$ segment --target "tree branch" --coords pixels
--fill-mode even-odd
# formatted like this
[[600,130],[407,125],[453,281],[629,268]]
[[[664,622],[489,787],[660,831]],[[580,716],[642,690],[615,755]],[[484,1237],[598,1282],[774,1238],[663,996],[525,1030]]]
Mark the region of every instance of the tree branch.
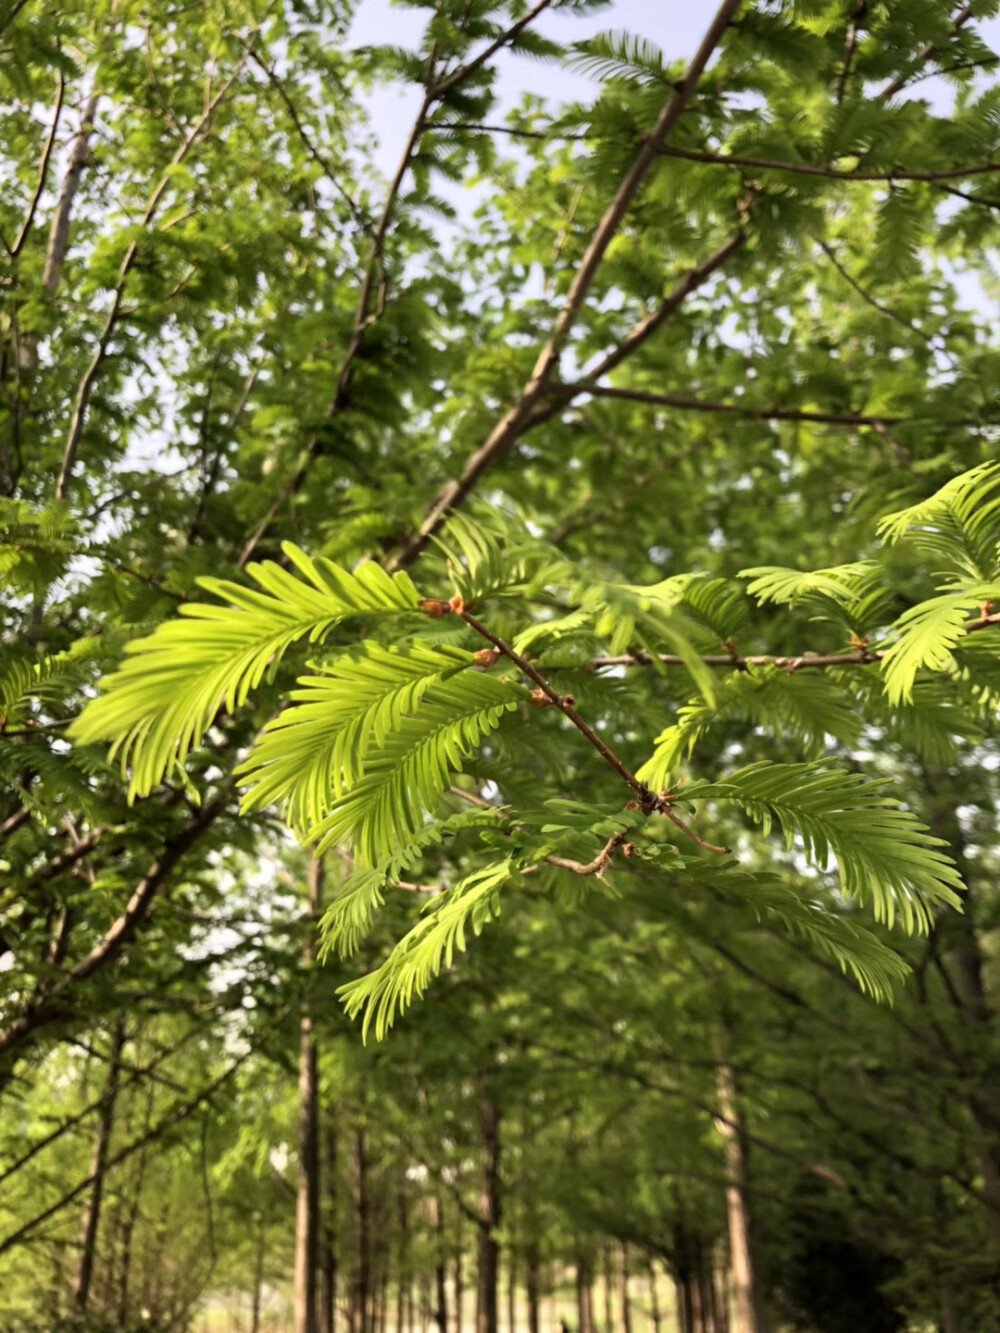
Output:
[[761,408],[735,403],[725,403],[639,389],[591,384],[584,381],[550,385],[546,394],[571,400],[581,395],[658,405],[693,412],[727,414],[745,419],[804,422],[876,429],[881,426],[916,424],[923,422],[943,426],[976,426],[1000,424],[1000,422],[986,422],[976,417],[955,418],[909,417],[894,415],[875,416],[856,413],[839,413],[777,407]]
[[[21,1014],[0,1031],[0,1055],[7,1056],[19,1049],[35,1031],[63,1017],[65,1003],[78,984],[103,969],[119,955],[136,934],[151,910],[156,895],[187,852],[211,826],[224,810],[228,793],[227,786],[219,790],[164,847],[149,865],[121,913],[91,950],[72,967],[61,973],[28,1000]],[[63,855],[78,857],[78,847]]]
[[[55,489],[55,498],[62,501],[66,498],[78,449],[85,425],[88,406],[95,381],[107,354],[109,345],[120,319],[126,283],[139,251],[139,237],[135,237],[129,244],[120,265],[111,305],[104,322],[96,347],[76,391],[63,457]],[[172,169],[182,164],[211,121],[215,112],[239,76],[260,34],[259,28],[251,36],[242,58],[211,100],[174,154],[169,165],[150,195],[139,225],[143,231],[151,223],[173,178]]]
[[[169,1130],[181,1123],[229,1081],[257,1050],[257,1043],[253,1044],[193,1098],[174,1107],[147,1132],[107,1159],[103,1168],[105,1172],[122,1163],[147,1144],[160,1138]],[[93,1184],[96,1173],[91,1173],[53,1204],[0,1240],[0,1256],[31,1235],[37,1228],[75,1200]],[[283,1011],[279,1018],[268,1027],[272,1031],[283,1019],[288,1011]]]
[[661,111],[653,131],[648,136],[599,223],[578,268],[553,329],[516,404],[499,421],[485,442],[468,457],[460,477],[449,482],[433,501],[422,526],[391,564],[393,568],[413,562],[440,526],[449,510],[462,503],[485,473],[505,454],[530,425],[538,423],[536,412],[546,387],[556,371],[563,351],[608,248],[625,217],[642,182],[694,94],[705,68],[731,21],[741,0],[723,0],[686,73]]
[[39,201],[46,184],[51,157],[64,102],[65,82],[62,72],[58,76],[56,101],[51,124],[45,142],[39,166],[36,184],[28,209],[17,236],[10,250],[10,259],[16,259],[27,240],[33,225]]
[[[849,182],[889,183],[903,181],[938,182],[1000,172],[1000,163],[992,161],[931,171],[900,167],[889,170],[838,169],[827,165],[759,157],[725,152],[665,146],[659,150],[662,156],[703,164],[791,173]],[[476,132],[493,133],[543,142],[585,142],[606,140],[607,136],[583,132],[578,134],[532,130],[493,124],[466,122],[432,122],[432,127],[443,132]]]
[[[936,43],[928,43],[915,54],[909,71],[900,74],[886,85],[876,96],[875,100],[885,102],[905,87],[920,66],[938,52]],[[973,15],[973,5],[967,4],[960,9],[953,22],[951,35],[955,36]]]

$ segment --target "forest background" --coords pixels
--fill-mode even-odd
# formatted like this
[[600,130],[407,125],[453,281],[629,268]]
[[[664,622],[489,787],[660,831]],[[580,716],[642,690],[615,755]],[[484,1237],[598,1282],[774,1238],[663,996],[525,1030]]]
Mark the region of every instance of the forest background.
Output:
[[1000,1087],[996,960],[1000,659],[999,4],[906,0],[724,0],[720,7],[592,0],[436,0],[399,7],[332,0],[3,0],[0,30],[0,1330],[480,1333],[748,1333],[1000,1329]]

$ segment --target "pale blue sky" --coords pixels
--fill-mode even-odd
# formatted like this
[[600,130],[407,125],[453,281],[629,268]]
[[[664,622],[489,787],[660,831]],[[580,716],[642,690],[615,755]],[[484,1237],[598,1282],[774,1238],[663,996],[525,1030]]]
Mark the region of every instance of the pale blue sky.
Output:
[[[670,60],[693,54],[717,7],[717,0],[618,0],[612,5],[586,18],[547,12],[536,23],[538,31],[559,41],[578,41],[602,31],[621,30],[642,35],[660,47]],[[494,119],[516,104],[526,91],[559,103],[592,97],[596,85],[592,80],[575,74],[550,61],[540,61],[503,52],[499,57],[501,106]],[[420,101],[419,89],[382,89],[366,100],[378,144],[377,162],[384,174],[392,176]],[[350,33],[351,45],[388,44],[413,48],[417,43],[427,20],[425,10],[395,7],[391,0],[361,0]],[[950,88],[942,79],[921,81],[913,94],[945,106],[950,99]],[[1000,17],[978,21],[976,28],[993,49],[1000,52]]]

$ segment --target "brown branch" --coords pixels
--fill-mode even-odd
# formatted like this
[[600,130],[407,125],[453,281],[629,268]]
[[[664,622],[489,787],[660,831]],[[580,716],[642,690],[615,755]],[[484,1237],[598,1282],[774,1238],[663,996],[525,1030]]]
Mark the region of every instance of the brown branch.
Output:
[[[193,544],[200,538],[200,529],[207,503],[217,484],[222,462],[224,446],[215,450],[211,466],[205,474],[196,510],[188,535],[188,544]],[[266,353],[261,351],[245,380],[237,403],[229,419],[224,433],[227,440],[231,439],[243,416],[251,394],[256,384]]]
[[100,94],[94,89],[86,103],[62,185],[56,211],[52,220],[42,279],[43,285],[50,294],[54,294],[58,286],[68,246],[70,222],[73,204],[87,158]]
[[[34,1141],[22,1155],[0,1172],[0,1185],[25,1166],[40,1153],[57,1141],[101,1107],[103,1100],[103,1095],[88,1104],[44,1136]],[[123,1090],[144,1078],[153,1076],[157,1067],[181,1049],[193,1038],[204,1031],[204,1024],[193,1027],[171,1046],[161,1051],[147,1065],[132,1067],[129,1077],[122,1084]],[[123,1068],[129,1068],[123,1061]]]
[[[659,155],[701,164],[743,169],[747,168],[806,175],[833,180],[878,183],[914,181],[931,183],[1000,172],[1000,163],[993,161],[938,170],[914,170],[902,167],[884,170],[837,169],[828,165],[767,158],[725,152],[664,146]],[[444,132],[459,131],[495,133],[543,142],[561,141],[572,142],[606,141],[607,136],[588,133],[577,134],[532,130],[484,123],[464,122],[432,122],[434,128]]]
[[11,8],[0,23],[0,34],[2,34],[13,21],[28,2],[28,0],[15,0]]
[[653,131],[647,137],[598,224],[575,275],[548,342],[544,346],[516,404],[499,421],[484,443],[468,457],[462,472],[439,492],[418,532],[390,564],[395,567],[413,562],[442,523],[449,511],[464,501],[484,474],[505,455],[530,425],[536,424],[545,389],[558,368],[558,363],[611,241],[621,225],[645,177],[694,94],[705,68],[731,21],[741,0],[724,0],[685,73],[661,111]]
[[[583,877],[595,876],[600,879],[610,863],[616,850],[626,842],[627,833],[623,831],[614,834],[591,862],[587,863],[551,855],[545,856],[545,861],[549,864],[569,871]],[[629,850],[626,846],[626,856]]]
[[[353,379],[355,362],[361,350],[368,330],[383,315],[387,293],[387,282],[384,264],[384,246],[400,191],[425,128],[432,101],[431,92],[425,92],[395,174],[385,197],[381,215],[371,235],[371,246],[365,264],[350,340],[340,367],[335,390],[327,410],[327,419],[336,416],[347,402]],[[301,489],[311,465],[321,451],[323,436],[316,434],[303,448],[300,460],[288,481],[269,507],[265,515],[243,547],[238,563],[241,570],[250,561],[280,510]],[[375,273],[379,275],[379,295],[375,315],[369,313]],[[428,84],[433,77],[433,53],[428,64]]]
[[[55,490],[55,498],[60,501],[66,498],[78,449],[85,425],[88,406],[96,378],[107,356],[109,344],[119,322],[127,279],[134,265],[139,249],[139,237],[135,236],[129,244],[121,262],[111,304],[90,361],[77,387],[62,461]],[[173,179],[173,169],[181,165],[211,122],[215,112],[239,76],[259,35],[259,29],[252,34],[243,56],[229,77],[215,94],[175,152],[168,167],[152,191],[139,224],[141,231],[150,225]]]
[[584,376],[584,385],[597,380],[614,369],[630,356],[671,318],[693,292],[702,286],[744,246],[747,237],[742,229],[731,236],[708,257],[688,270],[672,290],[655,309],[642,318],[617,346]]
[[[665,815],[677,828],[698,845],[710,851],[722,854],[728,853],[729,849],[706,842],[675,814],[671,808],[674,798],[668,793],[657,795],[638,779],[577,712],[570,696],[560,695],[532,664],[465,609],[456,612],[467,624],[488,641],[536,684],[549,703],[557,707],[584,736],[614,771],[630,786],[636,797],[635,805],[646,814],[657,812]],[[577,869],[578,862],[564,866],[580,873],[597,873],[588,869]],[[549,857],[547,860],[554,864],[564,864]]]
[[[886,651],[862,647],[850,653],[819,654],[806,650],[796,655],[779,655],[761,654],[744,656],[736,654],[706,654],[699,657],[704,666],[747,672],[755,667],[775,666],[792,674],[804,669],[824,669],[870,665],[883,660]],[[651,666],[654,660],[649,653],[640,653],[595,657],[586,663],[586,669],[595,672],[603,669],[620,667]],[[964,636],[1000,625],[1000,613],[987,613],[967,622],[962,631]],[[685,659],[677,655],[658,654],[656,659],[665,666],[685,666]],[[566,669],[554,666],[545,668],[549,671]]]
[[838,105],[843,102],[849,80],[851,76],[854,57],[858,41],[860,26],[860,22],[866,7],[867,0],[859,0],[852,12],[848,26],[846,45],[836,89],[836,101]]
[[[150,1142],[160,1139],[166,1132],[182,1122],[225,1085],[256,1052],[259,1042],[249,1043],[246,1051],[233,1062],[193,1098],[172,1108],[151,1129],[107,1159],[102,1169],[106,1172],[126,1160]],[[0,1240],[0,1256],[31,1235],[40,1226],[71,1203],[93,1184],[96,1173],[92,1172],[73,1187],[57,1201]],[[272,1031],[283,1019],[287,1011],[283,1011],[279,1018],[268,1027]]]
[[29,884],[34,885],[56,878],[89,854],[111,826],[102,825],[80,838],[69,848],[51,859],[31,874]]
[[911,417],[884,415],[875,416],[857,413],[838,413],[776,407],[764,408],[736,403],[725,403],[638,389],[590,384],[585,381],[550,385],[546,394],[571,400],[582,394],[598,397],[643,403],[696,412],[726,414],[752,420],[773,420],[876,428],[883,426],[924,423],[943,426],[977,426],[997,424],[974,417],[957,418]]
[[[772,665],[792,673],[805,668],[825,669],[843,666],[865,665],[879,661],[884,655],[881,651],[863,650],[858,652],[835,654],[818,654],[806,652],[799,655],[776,655],[762,654],[745,656],[722,654],[708,654],[700,656],[700,661],[706,666],[747,672],[753,668]],[[647,652],[596,657],[587,662],[586,669],[595,672],[606,668],[645,666],[652,666],[653,658]],[[684,666],[686,659],[674,654],[658,654],[656,660],[666,666]]]
[[632,789],[644,804],[649,802],[651,794],[577,712],[567,696],[560,695],[530,662],[466,610],[457,613],[467,624],[489,642],[535,683],[551,704],[560,710],[599,752],[604,759]]
[[[134,937],[148,916],[158,892],[188,851],[212,825],[225,808],[228,791],[228,785],[216,793],[163,848],[150,864],[131,895],[125,908],[90,951],[73,966],[60,974],[28,1000],[21,1014],[0,1031],[0,1055],[8,1055],[18,1050],[35,1031],[56,1021],[65,1014],[64,1007],[76,986],[105,967],[117,957]],[[91,849],[85,840],[63,856],[77,858]]]
[[494,54],[512,41],[552,4],[552,0],[539,0],[535,7],[502,33],[467,64],[434,85],[431,91],[434,101],[440,100],[445,94],[469,79],[476,72],[483,67]]
[[263,72],[282,100],[294,127],[306,151],[320,167],[336,192],[347,206],[356,224],[371,237],[374,228],[360,206],[343,185],[328,158],[317,146],[306,129],[293,102],[289,96],[283,81],[277,75],[273,67],[268,65],[257,52],[251,52],[251,59]]
[[27,240],[33,225],[39,202],[46,183],[56,135],[61,116],[64,100],[65,84],[64,75],[60,72],[58,77],[56,101],[51,124],[44,144],[42,156],[39,165],[36,185],[28,209],[17,236],[10,250],[10,259],[16,259]]
[[0,841],[10,836],[31,819],[32,815],[31,809],[25,806],[21,806],[0,823]]
[[839,275],[864,302],[883,315],[919,337],[926,343],[931,344],[934,336],[920,329],[909,320],[875,298],[849,271],[842,263],[831,246],[823,240],[817,240],[819,246]]
[[[938,52],[936,43],[928,43],[914,55],[909,71],[901,73],[883,88],[876,96],[875,101],[887,101],[905,87],[920,66]],[[951,36],[955,36],[973,15],[973,5],[965,4],[953,20]]]

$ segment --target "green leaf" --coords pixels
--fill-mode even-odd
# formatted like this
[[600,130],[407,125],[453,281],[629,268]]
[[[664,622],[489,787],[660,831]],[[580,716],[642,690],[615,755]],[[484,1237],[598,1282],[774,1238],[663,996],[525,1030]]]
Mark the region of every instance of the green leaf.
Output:
[[986,603],[1000,597],[1000,583],[979,585],[955,591],[948,591],[910,608],[899,617],[892,628],[898,636],[880,659],[886,690],[892,704],[912,702],[914,683],[918,670],[948,671],[955,665],[952,650],[967,632],[967,626]]
[[775,926],[791,939],[803,941],[817,953],[835,963],[844,973],[853,975],[860,988],[877,1000],[891,1002],[895,989],[909,974],[909,965],[870,930],[858,922],[833,911],[817,900],[803,896],[786,880],[768,873],[754,873],[735,866],[724,866],[709,874],[712,887],[749,907],[761,923]]
[[398,1013],[404,1012],[416,996],[422,996],[430,982],[444,969],[451,966],[456,952],[465,950],[468,930],[478,935],[485,924],[499,913],[499,888],[513,874],[510,858],[475,871],[427,905],[425,917],[404,936],[377,970],[340,988],[339,993],[351,1018],[364,1011],[363,1034],[366,1039],[373,1022],[376,1039],[381,1041],[393,1024]]
[[878,535],[889,545],[909,540],[924,552],[945,560],[954,572],[976,581],[993,580],[1000,572],[1000,463],[992,462],[979,465],[952,479],[931,496],[913,505],[885,516],[878,522]]
[[387,734],[383,745],[367,756],[361,778],[335,798],[327,815],[308,834],[321,852],[338,843],[351,842],[359,865],[374,866],[389,859],[401,844],[414,837],[450,782],[450,774],[461,767],[462,759],[479,745],[481,738],[497,727],[504,713],[528,695],[524,687],[480,672],[468,672],[432,683],[422,694],[417,709],[401,718],[399,728]]
[[229,605],[184,605],[181,618],[164,623],[153,635],[130,644],[122,667],[103,683],[103,693],[90,702],[69,733],[80,743],[112,740],[112,756],[119,754],[124,773],[131,764],[130,799],[148,794],[166,774],[181,766],[190,750],[198,745],[219,709],[236,710],[291,645],[305,637],[314,643],[348,616],[416,609],[420,597],[406,573],[390,576],[373,561],[352,573],[324,559],[314,561],[287,542],[282,549],[303,577],[297,577],[272,561],[248,566],[247,573],[263,591],[208,577],[199,583]]
[[289,823],[302,834],[322,820],[334,802],[361,778],[368,753],[384,744],[389,734],[400,729],[404,718],[413,714],[430,685],[474,664],[473,654],[462,649],[415,644],[404,649],[390,648],[369,640],[322,668],[323,674],[302,677],[290,697],[294,704],[269,723],[238,772],[249,787],[241,806],[247,812],[275,802],[285,806]]
[[932,907],[943,903],[960,908],[961,876],[952,861],[938,849],[946,844],[928,832],[913,814],[884,794],[884,783],[818,764],[776,764],[760,762],[736,771],[719,783],[696,783],[684,789],[684,800],[726,799],[736,802],[768,834],[774,821],[780,825],[790,851],[800,837],[808,858],[823,869],[832,855],[837,859],[843,891],[863,903],[870,901],[876,918],[890,925],[898,914],[908,932],[929,928]]

